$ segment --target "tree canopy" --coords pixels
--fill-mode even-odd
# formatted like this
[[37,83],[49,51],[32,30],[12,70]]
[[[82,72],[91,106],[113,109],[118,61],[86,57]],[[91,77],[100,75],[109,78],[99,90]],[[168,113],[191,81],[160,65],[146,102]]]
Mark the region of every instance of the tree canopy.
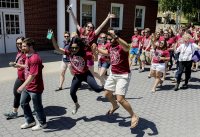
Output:
[[182,6],[182,11],[185,15],[190,14],[192,15],[198,13],[196,12],[200,10],[200,0],[159,0],[159,10],[164,12],[166,11],[170,11],[174,12],[177,11],[177,7],[179,7],[180,10],[181,8]]

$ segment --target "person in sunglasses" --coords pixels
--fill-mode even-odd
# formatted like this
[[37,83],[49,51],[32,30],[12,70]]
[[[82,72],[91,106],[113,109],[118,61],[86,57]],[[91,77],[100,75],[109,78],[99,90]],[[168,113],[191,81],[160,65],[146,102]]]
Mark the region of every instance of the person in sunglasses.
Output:
[[24,69],[23,65],[25,64],[26,56],[27,55],[23,52],[22,47],[22,42],[24,39],[24,37],[19,37],[16,39],[16,43],[17,51],[18,51],[16,57],[15,62],[10,62],[9,65],[15,68],[17,68],[17,80],[16,78],[15,83],[13,89],[14,96],[13,111],[11,112],[6,113],[3,115],[7,117],[7,119],[14,119],[18,117],[18,109],[20,105],[20,102],[21,94],[17,92],[17,89],[22,85],[25,80],[24,73]]
[[[99,74],[101,78],[100,81],[101,79],[101,84],[104,85],[105,83],[105,81],[107,78],[106,74],[107,70],[110,66],[110,59],[109,55],[104,55],[100,53],[99,54],[98,62]],[[98,44],[98,48],[102,49],[103,50],[107,50],[108,48],[109,42],[107,42],[107,35],[105,33],[101,33],[97,42]]]
[[59,48],[53,34],[52,35],[52,42],[55,49],[56,50],[62,54],[68,56],[70,60],[72,71],[74,75],[74,76],[71,83],[70,94],[73,101],[75,105],[74,110],[73,108],[72,114],[76,114],[78,110],[80,107],[76,93],[82,82],[85,81],[94,91],[99,93],[99,92],[103,91],[104,88],[98,85],[92,74],[89,69],[87,65],[87,60],[92,58],[92,57],[89,53],[88,55],[86,49],[85,51],[85,46],[86,46],[82,39],[77,36],[78,37],[73,37],[69,45],[69,49]]
[[[103,50],[99,48],[99,52],[105,55],[109,55],[110,57],[111,70],[109,75],[104,86],[105,90],[104,94],[107,99],[111,102],[112,106],[108,111],[106,114],[108,115],[112,115],[119,107],[118,103],[122,105],[125,110],[130,114],[131,118],[131,128],[135,128],[137,126],[139,119],[139,117],[134,113],[130,104],[125,98],[125,96],[127,92],[131,76],[131,74],[129,64],[129,46],[126,41],[118,37],[117,33],[113,28],[109,28],[108,31],[108,35],[109,35],[113,38],[110,42],[109,48],[107,50]],[[114,96],[115,94],[116,98]]]
[[74,22],[76,26],[78,31],[81,38],[84,39],[85,45],[86,43],[85,49],[86,47],[87,54],[90,54],[94,57],[92,58],[87,60],[87,64],[89,68],[93,75],[99,79],[99,75],[96,75],[98,74],[94,72],[94,61],[97,60],[97,55],[98,55],[96,51],[97,51],[97,45],[93,42],[102,29],[110,19],[115,17],[115,15],[109,13],[106,18],[96,30],[92,22],[87,22],[84,27],[82,27],[79,25],[77,20],[72,10],[72,7],[68,6],[67,12],[71,15]]
[[[71,69],[70,62],[69,57],[68,57],[65,55],[63,55],[62,58],[61,66],[60,79],[58,90],[57,88],[55,91],[58,91],[63,89],[63,85],[65,78],[65,74],[68,67],[70,71]],[[63,48],[66,49],[70,48],[69,47],[70,39],[70,34],[67,30],[64,34]]]

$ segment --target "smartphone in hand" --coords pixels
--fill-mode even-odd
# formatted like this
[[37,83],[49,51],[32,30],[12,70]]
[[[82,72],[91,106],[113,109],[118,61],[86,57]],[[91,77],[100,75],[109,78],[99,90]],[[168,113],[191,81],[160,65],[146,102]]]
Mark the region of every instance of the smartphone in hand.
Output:
[[47,33],[47,39],[51,40],[53,35],[53,32],[50,28]]

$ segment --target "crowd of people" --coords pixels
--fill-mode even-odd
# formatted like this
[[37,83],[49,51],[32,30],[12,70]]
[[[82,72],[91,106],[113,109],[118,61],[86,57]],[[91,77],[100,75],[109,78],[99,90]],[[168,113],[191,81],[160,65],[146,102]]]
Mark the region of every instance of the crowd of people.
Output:
[[[98,93],[104,91],[104,94],[111,104],[111,108],[107,111],[106,115],[111,115],[121,106],[131,115],[131,127],[134,128],[138,125],[139,118],[133,110],[130,103],[126,100],[125,96],[128,90],[129,83],[131,78],[131,67],[138,65],[139,67],[139,73],[147,71],[146,64],[151,66],[147,76],[149,78],[154,77],[155,79],[151,90],[154,94],[159,84],[162,85],[165,80],[167,71],[175,70],[174,81],[175,81],[174,90],[177,91],[181,82],[183,73],[185,73],[185,78],[184,83],[180,88],[185,89],[189,88],[188,83],[191,77],[191,72],[198,70],[200,55],[200,28],[192,26],[186,27],[181,27],[179,30],[175,31],[171,28],[157,30],[152,34],[150,29],[146,28],[143,30],[134,29],[134,33],[131,39],[131,44],[129,44],[120,37],[120,33],[112,28],[108,28],[107,32],[103,33],[100,33],[102,29],[110,19],[115,17],[115,15],[109,13],[108,15],[99,27],[95,29],[93,24],[89,21],[83,28],[79,25],[70,6],[67,11],[73,19],[74,23],[77,27],[78,33],[73,33],[65,32],[64,35],[63,47],[57,43],[52,29],[48,32],[52,34],[49,38],[52,42],[54,49],[63,54],[61,63],[60,82],[56,91],[62,90],[65,77],[65,73],[68,67],[73,77],[71,82],[70,93],[71,97],[74,103],[74,108],[72,111],[73,116],[78,112],[80,105],[78,101],[77,92],[84,80],[91,88],[93,90]],[[10,66],[17,68],[18,72],[18,76],[14,85],[14,100],[13,111],[5,114],[6,117],[11,118],[17,118],[19,105],[20,107],[20,104],[24,112],[25,122],[20,128],[23,129],[32,127],[32,130],[39,130],[47,127],[46,117],[43,109],[42,100],[42,95],[44,88],[42,74],[43,65],[40,57],[35,50],[35,44],[34,39],[19,37],[16,41],[18,51],[15,62],[9,62]],[[32,99],[35,114],[39,124],[36,123],[29,103]],[[94,72],[94,62],[98,60],[98,72]],[[96,83],[97,78],[100,82],[100,85]],[[97,39],[96,43],[93,41]]]

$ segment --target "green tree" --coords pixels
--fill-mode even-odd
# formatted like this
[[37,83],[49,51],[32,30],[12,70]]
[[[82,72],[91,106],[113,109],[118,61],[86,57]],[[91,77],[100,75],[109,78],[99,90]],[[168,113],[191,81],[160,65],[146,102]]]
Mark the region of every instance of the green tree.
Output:
[[181,8],[182,13],[188,17],[189,19],[195,17],[196,17],[196,16],[198,12],[199,10],[200,12],[200,0],[159,0],[159,11],[166,12],[164,11],[169,11],[176,12],[178,7],[180,10]]

